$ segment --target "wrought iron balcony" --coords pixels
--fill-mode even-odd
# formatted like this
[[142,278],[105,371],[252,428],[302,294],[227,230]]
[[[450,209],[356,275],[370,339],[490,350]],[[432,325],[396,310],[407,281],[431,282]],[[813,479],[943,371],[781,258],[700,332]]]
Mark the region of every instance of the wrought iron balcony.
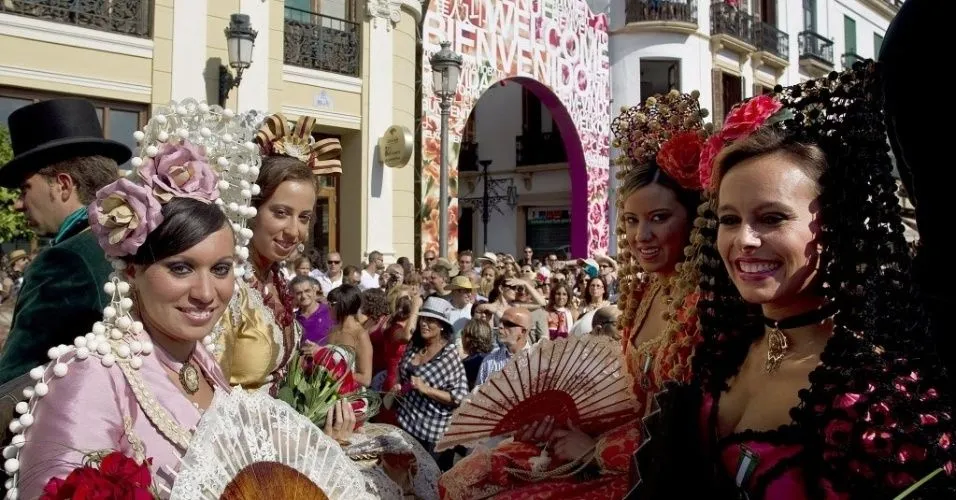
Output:
[[756,45],[759,49],[770,53],[785,60],[789,59],[789,36],[788,34],[765,22],[757,22],[757,26],[755,31],[756,39]]
[[361,26],[357,23],[291,7],[285,7],[284,48],[284,62],[291,65],[352,76],[360,76],[360,40]]
[[855,53],[846,53],[841,56],[841,62],[844,69],[851,69],[855,63],[863,61],[864,59],[863,57]]
[[43,20],[97,30],[150,39],[152,33],[153,0],[108,0],[88,1],[66,0],[0,0],[0,13],[31,17]]
[[627,0],[625,7],[627,23],[653,22],[664,21],[687,23],[697,25],[697,0]]
[[458,161],[458,171],[478,171],[478,158],[477,154],[478,146],[478,142],[468,141],[462,141],[460,145]]
[[821,35],[812,31],[803,31],[798,36],[798,40],[800,53],[799,56],[801,60],[809,59],[817,61],[831,68],[833,67],[833,41],[825,38]]
[[527,134],[516,137],[516,167],[567,162],[567,157],[562,139],[559,133],[555,132],[546,133]]
[[739,10],[735,7],[729,4],[722,2],[716,2],[711,5],[711,35],[727,35],[749,45],[756,45],[755,29],[756,21],[752,16]]

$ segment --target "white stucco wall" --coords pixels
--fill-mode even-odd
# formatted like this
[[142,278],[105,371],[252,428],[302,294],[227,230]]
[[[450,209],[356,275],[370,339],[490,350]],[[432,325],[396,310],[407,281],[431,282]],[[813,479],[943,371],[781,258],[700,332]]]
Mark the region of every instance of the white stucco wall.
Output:
[[[803,2],[799,0],[777,0],[777,28],[789,34],[789,55],[787,67],[782,70],[759,67],[755,69],[751,58],[725,49],[713,51],[710,38],[710,0],[699,0],[697,4],[698,30],[691,34],[679,34],[660,31],[634,30],[626,25],[625,0],[591,0],[595,6],[606,6],[610,19],[610,55],[612,82],[612,117],[617,115],[621,107],[639,104],[646,96],[641,96],[640,85],[641,59],[668,59],[680,61],[680,92],[700,91],[701,106],[713,112],[714,106],[712,71],[715,66],[738,70],[745,83],[743,97],[752,97],[755,83],[796,84],[811,78],[800,69],[798,34],[804,30]],[[877,58],[874,43],[874,33],[884,35],[891,19],[856,0],[817,0],[817,33],[834,41],[833,53],[834,70],[842,70],[841,57],[846,51],[844,36],[844,14],[856,20],[857,54],[864,58]],[[612,172],[612,189],[610,195],[612,229],[616,215],[615,179]],[[758,0],[742,2],[746,11],[753,13]],[[617,250],[615,232],[611,230],[611,250]],[[612,149],[612,159],[620,153]]]

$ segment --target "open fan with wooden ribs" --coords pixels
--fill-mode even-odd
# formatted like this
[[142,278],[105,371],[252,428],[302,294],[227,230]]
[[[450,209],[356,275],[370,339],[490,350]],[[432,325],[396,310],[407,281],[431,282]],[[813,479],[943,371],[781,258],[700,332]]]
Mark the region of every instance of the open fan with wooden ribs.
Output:
[[[363,475],[339,444],[291,407],[261,391],[249,393],[242,390],[235,390],[228,394],[217,392],[210,407],[203,416],[181,464],[169,496],[173,500],[242,500],[253,498],[371,500]],[[265,498],[257,492],[270,491]]]
[[597,432],[637,419],[637,406],[630,389],[631,381],[624,367],[619,343],[607,338],[583,336],[541,342],[513,357],[502,371],[495,373],[460,406],[443,438],[436,446],[437,452],[460,445],[471,446],[493,437],[510,435],[524,426],[552,416],[556,427],[575,427],[586,433]]

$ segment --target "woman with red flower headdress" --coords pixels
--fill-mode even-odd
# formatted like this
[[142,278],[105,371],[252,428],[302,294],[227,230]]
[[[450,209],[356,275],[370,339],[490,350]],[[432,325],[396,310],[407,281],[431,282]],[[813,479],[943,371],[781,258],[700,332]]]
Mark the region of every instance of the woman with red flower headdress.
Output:
[[732,110],[702,158],[702,174],[711,197],[693,237],[700,245],[695,258],[700,267],[699,317],[703,339],[694,357],[695,384],[668,387],[656,398],[662,410],[646,421],[649,443],[636,454],[640,480],[633,498],[764,498],[778,500],[877,498],[939,499],[956,497],[953,403],[910,272],[910,257],[904,236],[881,110],[880,68],[871,63],[857,63],[852,70],[756,97]]
[[[631,456],[642,440],[640,420],[652,407],[652,397],[666,380],[687,381],[690,376],[690,357],[700,339],[694,310],[696,281],[695,267],[681,264],[702,193],[698,169],[700,156],[707,134],[703,122],[707,112],[699,107],[696,94],[671,93],[651,97],[642,105],[627,109],[612,124],[617,146],[625,153],[618,160],[621,182],[618,194],[621,271],[621,293],[618,304],[621,309],[622,354],[638,409],[632,420],[591,435],[572,428],[557,428],[552,421],[534,423],[509,440],[491,450],[479,448],[442,477],[441,492],[444,498],[552,498],[556,496],[579,499],[621,498],[628,492],[633,478],[630,470]],[[527,481],[508,470],[536,471],[535,462],[545,449],[556,455],[549,467],[556,470],[574,463],[581,472],[574,474],[540,474],[539,481]]]

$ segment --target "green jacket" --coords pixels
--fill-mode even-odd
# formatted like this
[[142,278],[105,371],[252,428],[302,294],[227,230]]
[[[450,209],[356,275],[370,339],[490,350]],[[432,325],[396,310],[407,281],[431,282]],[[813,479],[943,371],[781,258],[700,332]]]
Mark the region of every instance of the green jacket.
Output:
[[47,352],[50,348],[61,344],[72,345],[75,338],[91,331],[93,323],[102,319],[102,310],[110,301],[102,287],[108,280],[113,269],[85,221],[73,225],[59,243],[41,252],[27,269],[18,297],[13,321],[0,363],[0,385],[48,362]]

